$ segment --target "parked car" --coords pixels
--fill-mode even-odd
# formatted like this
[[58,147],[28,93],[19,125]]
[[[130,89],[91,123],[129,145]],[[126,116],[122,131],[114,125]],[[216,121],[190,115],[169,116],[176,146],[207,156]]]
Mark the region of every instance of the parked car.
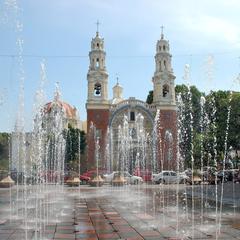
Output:
[[105,182],[110,183],[112,182],[114,178],[118,175],[121,175],[126,179],[128,184],[138,184],[143,183],[143,181],[142,177],[132,175],[125,171],[123,172],[113,171],[115,172],[113,172],[109,174],[105,174],[103,175]]
[[153,177],[153,182],[157,184],[164,183],[162,184],[179,183],[184,183],[185,179],[182,175],[178,174],[174,171],[163,171],[158,174],[154,174]]
[[26,184],[34,184],[41,181],[41,178],[35,174],[32,173],[32,174],[21,172],[15,171],[11,171],[11,174],[10,175],[13,180],[17,184],[24,184],[26,181]]
[[90,177],[84,175],[80,175],[81,184],[88,184],[91,179]]
[[80,175],[80,177],[79,177],[79,173],[75,171],[66,171],[64,175],[64,183],[65,183],[69,180],[71,180],[75,178],[79,178],[78,177],[80,178],[81,182],[81,184],[87,184],[90,180],[91,178],[85,175]]
[[82,174],[82,176],[87,177],[91,178],[90,179],[94,178],[97,174],[101,176],[104,176],[102,175],[106,174],[107,170],[105,169],[97,169],[99,170],[95,169],[91,169],[93,170],[90,170]]
[[141,178],[146,182],[152,181],[152,173],[151,171],[147,169],[143,170],[139,169],[135,169],[134,173],[132,174],[135,176],[143,177]]
[[218,176],[220,180],[220,182],[227,182],[228,180],[228,174],[224,171],[222,170],[218,172]]
[[179,174],[183,179],[183,183],[187,183],[185,184],[189,183],[190,177],[185,173],[187,172],[180,172]]
[[235,181],[236,176],[237,178],[238,169],[232,169],[228,170],[222,170],[218,172],[218,176],[221,182],[234,181]]
[[240,170],[236,170],[234,179],[234,183],[240,183]]

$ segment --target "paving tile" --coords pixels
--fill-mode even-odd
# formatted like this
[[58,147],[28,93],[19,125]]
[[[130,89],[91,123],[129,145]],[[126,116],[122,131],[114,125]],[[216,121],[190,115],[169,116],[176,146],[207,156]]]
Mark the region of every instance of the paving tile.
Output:
[[[155,220],[152,216],[150,211],[143,212],[149,208],[144,206],[141,213],[141,208],[136,209],[131,209],[131,206],[121,206],[121,200],[115,203],[104,197],[97,197],[97,190],[91,190],[92,197],[90,194],[87,198],[77,199],[78,196],[71,197],[70,208],[63,211],[67,216],[61,218],[62,222],[57,224],[48,225],[43,235],[44,238],[49,239],[61,240],[65,239],[86,240],[122,239],[127,240],[183,240],[190,239],[187,230],[191,228],[191,223],[185,222],[186,218],[179,220],[179,229],[186,231],[184,232],[180,232],[179,236],[176,236],[176,231],[175,212],[167,211],[164,210],[160,215],[159,219]],[[13,224],[7,223],[6,226],[0,225],[0,240],[18,240],[25,239],[24,231],[20,229],[20,223],[18,222]],[[240,229],[239,218],[234,222],[230,222],[223,218],[222,227],[222,232],[218,239],[221,240],[233,240],[240,239]],[[216,231],[210,231],[207,227],[205,232],[195,231],[194,240],[216,240],[214,235]],[[161,226],[163,213],[165,221],[164,224],[167,222],[168,226]],[[195,223],[199,225],[198,215],[196,215]],[[214,219],[209,219],[209,223],[212,224]],[[114,190],[111,194],[115,194]]]
[[55,233],[54,238],[55,239],[67,239],[65,240],[71,239],[75,239],[75,234],[61,234]]
[[77,233],[76,236],[77,239],[84,239],[93,238],[97,238],[97,235],[95,233],[89,234],[91,233],[80,233],[82,234]]
[[0,232],[0,239],[2,240],[6,240],[12,235],[10,234],[1,234]]
[[5,234],[10,234],[14,232],[16,230],[10,229],[0,229],[0,235]]
[[52,234],[43,234],[44,239],[53,239],[54,237],[54,233]]
[[65,226],[58,225],[56,229],[59,230],[69,230],[73,229],[74,230],[75,229],[75,225],[71,225]]
[[130,240],[143,240],[143,238],[139,236],[137,237],[129,237],[123,239]]
[[118,232],[136,232],[133,228],[129,226],[119,227],[114,226],[113,225],[114,229],[118,230]]
[[98,234],[105,233],[113,233],[117,231],[112,228],[107,229],[103,229],[99,228],[100,229],[95,229],[95,230]]
[[56,233],[59,234],[72,234],[76,231],[75,230],[71,229],[58,229],[57,227]]
[[236,237],[240,238],[240,230],[238,230],[234,228],[229,228],[229,226],[225,226],[227,227],[222,227],[221,230],[222,233],[228,234],[236,238],[238,238]]
[[58,226],[72,226],[74,222],[75,221],[70,221],[68,222],[61,222],[56,225]]
[[119,233],[120,237],[126,239],[127,238],[140,237],[140,235],[136,232],[119,232],[118,235]]
[[160,233],[156,231],[152,230],[148,230],[150,231],[140,231],[139,233],[144,237],[151,237],[160,236]]
[[[98,239],[97,237],[92,237],[90,238],[84,238],[84,240],[99,240]],[[82,238],[76,238],[76,240],[83,240]]]
[[93,225],[76,225],[74,227],[76,232],[77,231],[83,231],[94,230],[94,229]]
[[105,239],[119,239],[119,238],[118,234],[114,233],[107,233],[105,234],[98,234],[98,237],[100,240]]

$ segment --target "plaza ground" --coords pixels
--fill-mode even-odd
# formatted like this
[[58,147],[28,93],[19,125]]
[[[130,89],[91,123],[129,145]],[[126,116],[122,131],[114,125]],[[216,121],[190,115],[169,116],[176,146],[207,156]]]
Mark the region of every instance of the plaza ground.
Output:
[[[0,240],[27,239],[33,239],[37,236],[40,239],[83,239],[87,240],[104,239],[127,239],[131,240],[144,239],[148,240],[159,239],[157,240],[166,239],[172,240],[181,239],[216,239],[216,230],[219,226],[216,223],[216,212],[214,198],[213,194],[215,190],[215,186],[204,186],[203,196],[204,204],[203,209],[201,206],[201,200],[199,196],[201,192],[201,186],[193,186],[195,199],[193,203],[189,195],[192,191],[192,186],[178,185],[148,185],[144,184],[139,186],[112,187],[109,185],[97,188],[87,186],[73,187],[64,187],[62,194],[57,200],[62,203],[59,209],[59,213],[57,221],[46,224],[45,229],[40,235],[35,235],[32,229],[24,230],[22,220],[9,220],[9,189],[0,189]],[[223,210],[221,214],[221,232],[217,239],[240,239],[240,185],[228,183],[224,185]],[[10,193],[14,195],[14,187]],[[217,219],[219,219],[220,213],[218,212]],[[235,199],[231,199],[234,195]]]

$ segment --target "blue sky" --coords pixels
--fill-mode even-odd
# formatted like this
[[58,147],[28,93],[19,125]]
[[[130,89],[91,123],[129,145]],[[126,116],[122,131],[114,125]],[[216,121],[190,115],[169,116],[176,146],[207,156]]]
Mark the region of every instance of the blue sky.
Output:
[[[89,62],[88,55],[91,39],[95,36],[97,19],[101,22],[100,29],[100,35],[104,37],[107,56],[106,62],[109,75],[109,97],[112,98],[112,88],[116,82],[116,74],[118,74],[120,83],[124,89],[124,98],[133,96],[140,99],[145,100],[149,91],[152,87],[151,79],[154,72],[155,45],[161,34],[161,25],[165,25],[164,32],[165,36],[170,42],[171,52],[173,56],[173,67],[176,78],[176,84],[185,83],[183,79],[185,64],[190,64],[191,70],[191,83],[197,86],[201,91],[205,91],[221,89],[226,90],[230,89],[235,78],[240,71],[240,15],[240,2],[236,0],[203,0],[199,1],[185,0],[173,0],[169,1],[159,0],[7,0],[0,0],[0,55],[14,55],[18,53],[16,42],[18,35],[16,31],[16,18],[22,23],[23,27],[22,37],[24,41],[23,50],[24,55],[35,55],[39,57],[24,57],[25,91],[25,113],[26,129],[31,129],[32,121],[32,112],[35,94],[40,84],[40,62],[45,59],[47,79],[45,86],[46,101],[50,101],[53,97],[55,82],[59,82],[63,100],[78,108],[82,120],[86,119],[85,107],[87,91],[87,82],[86,78]],[[19,84],[19,65],[16,58],[0,56],[0,131],[11,131],[14,125],[18,104]],[[16,1],[20,9],[17,18],[13,7]],[[206,64],[210,53],[213,58],[213,64]],[[211,72],[212,80],[207,77],[207,72]],[[235,90],[240,90],[238,85],[234,85]]]

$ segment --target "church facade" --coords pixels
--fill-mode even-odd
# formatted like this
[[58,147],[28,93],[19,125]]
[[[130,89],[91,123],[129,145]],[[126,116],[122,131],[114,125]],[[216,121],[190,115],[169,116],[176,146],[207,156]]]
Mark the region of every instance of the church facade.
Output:
[[169,43],[164,37],[163,32],[159,41],[157,41],[155,59],[155,71],[152,78],[153,86],[153,100],[152,105],[132,97],[128,99],[123,99],[123,89],[118,82],[113,88],[113,99],[109,99],[108,94],[108,75],[106,65],[106,53],[104,49],[104,39],[100,37],[98,30],[95,37],[91,40],[91,50],[89,53],[90,64],[87,76],[88,88],[88,95],[86,104],[87,116],[87,134],[88,148],[87,152],[88,166],[88,170],[97,166],[106,169],[117,170],[122,161],[127,166],[131,173],[137,167],[150,169],[156,171],[176,169],[177,145],[177,119],[175,95],[175,78],[171,63],[171,57]]

